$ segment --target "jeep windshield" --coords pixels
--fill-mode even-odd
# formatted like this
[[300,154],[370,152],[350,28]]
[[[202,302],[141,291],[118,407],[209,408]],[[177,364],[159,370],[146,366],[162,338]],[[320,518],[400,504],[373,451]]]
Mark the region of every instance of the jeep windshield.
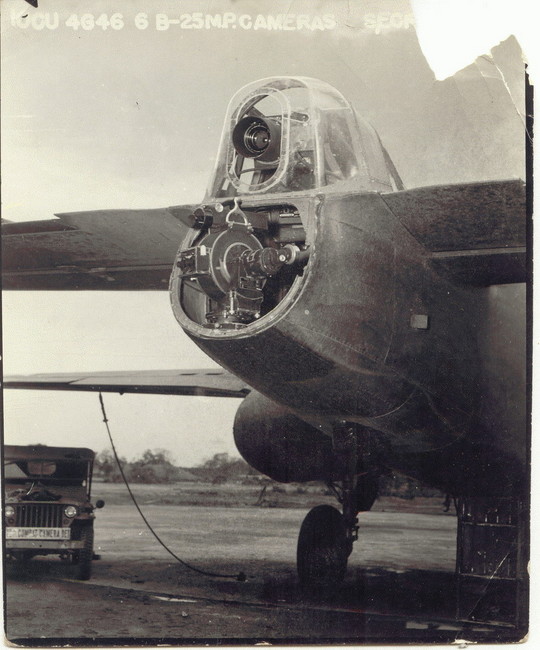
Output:
[[39,483],[43,485],[85,485],[90,479],[94,454],[89,450],[83,449],[28,447],[6,446],[4,450],[4,481],[11,483]]
[[15,460],[6,460],[4,463],[4,477],[6,481],[20,483],[38,481],[47,485],[59,485],[67,483],[71,485],[82,485],[87,478],[88,470],[88,462],[82,461],[67,464],[61,461],[37,461]]

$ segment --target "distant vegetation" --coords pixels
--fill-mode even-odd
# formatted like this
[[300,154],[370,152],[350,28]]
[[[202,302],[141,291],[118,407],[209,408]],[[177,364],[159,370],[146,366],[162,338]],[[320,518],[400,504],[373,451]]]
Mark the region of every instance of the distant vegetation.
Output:
[[205,461],[199,466],[191,469],[196,475],[205,481],[215,484],[224,483],[230,481],[250,482],[250,478],[254,482],[264,479],[265,477],[246,463],[243,459],[231,457],[228,453],[217,453],[209,459]]
[[[197,476],[188,470],[175,466],[168,451],[163,449],[156,450],[146,450],[139,459],[129,462],[123,457],[119,459],[125,476],[128,481],[133,483],[156,484],[163,484],[181,481],[197,481]],[[95,476],[106,482],[118,483],[123,481],[121,473],[112,451],[104,450],[97,455],[94,468]]]
[[[237,483],[266,486],[277,492],[282,488],[280,484],[261,474],[251,467],[242,458],[232,457],[226,453],[217,453],[196,467],[184,468],[174,465],[169,451],[162,449],[145,451],[140,458],[128,463],[125,458],[119,458],[125,475],[129,483],[156,484],[167,484],[185,481],[194,482],[198,481],[212,484]],[[379,488],[379,496],[391,496],[407,499],[418,497],[442,497],[440,491],[426,487],[410,478],[396,473],[380,477]],[[111,450],[104,450],[97,455],[95,465],[95,476],[105,482],[118,483],[122,481],[121,474]],[[297,489],[300,491],[304,488],[299,484]]]

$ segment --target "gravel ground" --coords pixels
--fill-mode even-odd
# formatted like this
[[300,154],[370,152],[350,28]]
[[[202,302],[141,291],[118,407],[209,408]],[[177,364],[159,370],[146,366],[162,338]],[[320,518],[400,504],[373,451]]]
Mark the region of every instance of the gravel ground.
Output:
[[31,645],[76,643],[84,645],[220,643],[301,641],[315,643],[383,641],[398,642],[460,639],[460,626],[451,622],[455,611],[454,562],[456,517],[409,512],[371,511],[360,516],[360,539],[353,550],[345,583],[336,592],[306,593],[298,585],[295,566],[296,538],[306,509],[154,505],[150,502],[142,507],[152,526],[177,556],[203,570],[220,574],[246,573],[247,581],[201,575],[178,564],[155,540],[132,505],[109,505],[96,514],[96,551],[102,557],[94,562],[93,576],[87,583],[74,580],[74,568],[55,558],[35,558],[26,565],[6,565],[7,638],[13,642]]

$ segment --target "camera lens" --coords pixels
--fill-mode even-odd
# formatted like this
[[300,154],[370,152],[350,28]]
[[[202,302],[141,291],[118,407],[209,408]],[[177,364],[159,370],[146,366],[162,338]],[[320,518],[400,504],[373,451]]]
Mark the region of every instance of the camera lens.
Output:
[[246,116],[239,121],[234,128],[232,135],[232,143],[238,154],[246,158],[252,158],[264,163],[269,163],[276,162],[279,158],[281,135],[281,128],[274,118],[263,119],[258,116]]
[[246,131],[244,135],[244,142],[246,149],[247,149],[257,155],[265,151],[270,142],[270,133],[267,127],[261,124],[252,124]]

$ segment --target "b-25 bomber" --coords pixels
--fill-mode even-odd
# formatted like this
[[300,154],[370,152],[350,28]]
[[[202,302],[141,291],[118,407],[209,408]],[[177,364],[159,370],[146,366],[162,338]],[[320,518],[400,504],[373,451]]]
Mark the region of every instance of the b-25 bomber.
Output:
[[[342,507],[317,506],[305,518],[298,541],[298,573],[303,584],[328,584],[343,580],[349,554],[358,535],[358,513],[373,507],[380,475],[395,470],[442,490],[461,502],[465,518],[481,511],[487,523],[491,513],[525,512],[528,496],[525,283],[527,278],[525,184],[519,180],[476,182],[406,189],[375,130],[360,118],[340,92],[323,81],[302,77],[272,77],[246,85],[232,98],[227,112],[221,143],[207,193],[200,205],[182,205],[156,210],[110,210],[63,214],[51,221],[4,224],[4,289],[167,289],[178,325],[225,371],[82,373],[7,378],[6,387],[229,396],[242,399],[233,428],[236,446],[249,465],[281,482],[323,481],[333,489]],[[497,551],[504,558],[515,551],[515,537]]]

